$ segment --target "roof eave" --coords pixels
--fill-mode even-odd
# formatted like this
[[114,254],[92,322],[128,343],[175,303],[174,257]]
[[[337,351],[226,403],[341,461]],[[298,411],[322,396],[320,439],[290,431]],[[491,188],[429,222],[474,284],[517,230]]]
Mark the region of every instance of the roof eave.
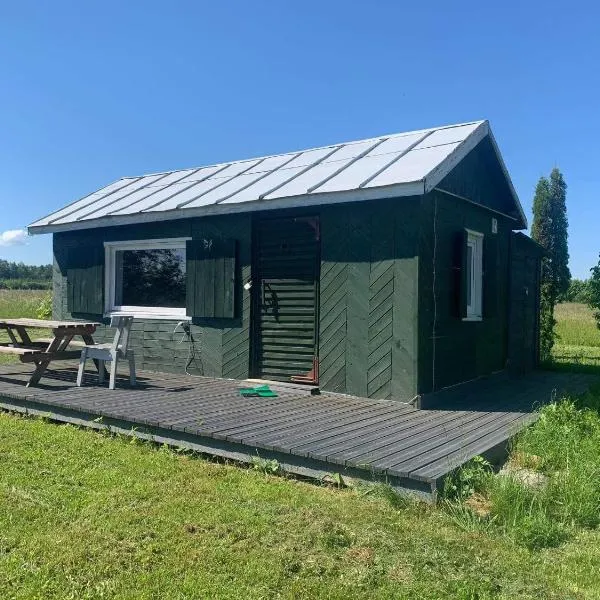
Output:
[[257,200],[240,203],[232,203],[212,204],[201,207],[185,209],[175,209],[168,211],[152,211],[123,215],[110,215],[94,219],[86,219],[75,222],[40,225],[29,224],[28,231],[31,235],[90,229],[100,227],[108,227],[149,223],[153,222],[227,214],[243,213],[267,210],[318,206],[399,197],[421,195],[425,194],[425,180],[409,182],[378,187],[336,192],[317,193],[272,199]]

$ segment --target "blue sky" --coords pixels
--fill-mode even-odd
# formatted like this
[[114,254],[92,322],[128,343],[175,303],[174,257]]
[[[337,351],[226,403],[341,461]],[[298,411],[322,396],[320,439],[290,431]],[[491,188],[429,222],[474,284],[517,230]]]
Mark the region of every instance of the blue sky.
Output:
[[[600,250],[600,109],[600,8],[596,3],[518,2],[399,2],[395,1],[209,2],[55,2],[3,2],[0,6],[0,233],[22,228],[35,219],[120,177],[194,166],[321,145],[406,130],[485,118],[489,119],[529,219],[535,182],[557,165],[568,182],[571,266],[574,276],[586,277]],[[30,237],[25,244],[0,243],[0,258],[37,264],[51,261],[51,235]]]

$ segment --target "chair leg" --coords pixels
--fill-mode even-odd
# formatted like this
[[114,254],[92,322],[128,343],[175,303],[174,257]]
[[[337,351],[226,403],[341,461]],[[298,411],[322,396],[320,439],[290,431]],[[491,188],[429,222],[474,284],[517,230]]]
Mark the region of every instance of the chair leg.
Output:
[[109,384],[109,389],[114,390],[115,388],[116,376],[117,370],[118,358],[116,355],[112,357]]
[[130,385],[132,386],[136,386],[136,376],[135,363],[134,352],[132,351],[128,351],[127,356],[128,354],[128,359],[130,375]]
[[98,378],[99,384],[103,384],[105,380],[105,361],[103,360],[98,359]]
[[81,353],[78,371],[77,380],[77,386],[80,387],[82,386],[83,377],[85,369],[85,363],[87,359],[87,349],[84,348]]

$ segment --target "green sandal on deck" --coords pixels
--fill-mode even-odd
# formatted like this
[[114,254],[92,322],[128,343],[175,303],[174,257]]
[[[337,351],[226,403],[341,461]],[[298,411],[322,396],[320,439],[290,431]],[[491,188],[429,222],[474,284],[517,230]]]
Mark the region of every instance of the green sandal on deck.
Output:
[[261,385],[261,386],[246,388],[240,388],[239,390],[241,395],[245,397],[277,397],[278,395],[276,392],[272,391],[268,385]]

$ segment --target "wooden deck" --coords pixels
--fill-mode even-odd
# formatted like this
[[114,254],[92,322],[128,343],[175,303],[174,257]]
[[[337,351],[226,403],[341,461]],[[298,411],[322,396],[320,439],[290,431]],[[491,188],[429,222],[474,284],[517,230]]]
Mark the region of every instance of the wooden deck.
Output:
[[436,490],[445,475],[475,455],[497,451],[520,428],[536,418],[532,410],[563,391],[580,393],[588,387],[591,376],[559,373],[534,373],[519,379],[500,379],[474,386],[468,394],[436,409],[420,410],[404,404],[332,394],[311,395],[303,390],[277,388],[278,398],[244,398],[239,393],[241,381],[192,377],[181,375],[140,372],[138,388],[129,388],[125,377],[120,377],[114,392],[98,385],[96,376],[88,374],[83,388],[75,387],[76,368],[68,365],[50,370],[36,388],[24,388],[31,369],[24,365],[8,365],[0,368],[0,408],[48,416],[52,419],[120,432],[228,458],[247,462],[258,456],[265,459],[277,459],[283,470],[316,478],[333,473],[370,480],[384,480],[396,487],[429,497],[435,497]]

